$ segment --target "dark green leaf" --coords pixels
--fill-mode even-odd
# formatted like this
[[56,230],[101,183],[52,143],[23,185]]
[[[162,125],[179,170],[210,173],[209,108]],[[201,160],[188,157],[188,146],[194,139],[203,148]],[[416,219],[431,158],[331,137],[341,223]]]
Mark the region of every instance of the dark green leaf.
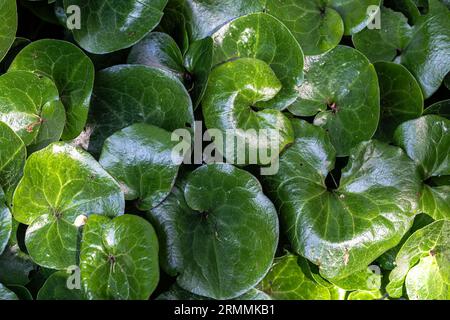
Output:
[[41,266],[54,269],[63,269],[76,264],[77,256],[80,221],[92,214],[101,214],[113,217],[122,214],[124,209],[124,197],[117,182],[88,154],[80,149],[64,143],[54,143],[46,148],[33,154],[27,161],[24,171],[24,175],[14,194],[13,203],[13,212],[15,219],[22,223],[30,225],[27,230],[25,242],[31,257]]
[[216,299],[231,299],[243,294],[255,286],[267,273],[272,263],[278,241],[278,222],[277,215],[272,203],[266,198],[258,181],[247,172],[227,164],[214,164],[201,167],[189,175],[184,191],[177,189],[159,206],[150,212],[149,216],[156,226],[161,245],[161,255],[162,267],[170,274],[178,274],[177,282],[182,288],[195,294]]
[[2,254],[6,247],[10,238],[12,231],[12,224],[13,226],[11,213],[6,203],[5,195],[2,188],[0,186],[0,254]]
[[103,216],[92,216],[85,226],[81,250],[80,263],[82,281],[86,295],[89,299],[146,300],[156,287],[159,280],[158,249],[158,241],[153,227],[146,221],[139,217],[131,215],[124,215],[111,220]]
[[376,141],[363,142],[351,151],[349,162],[343,170],[338,186],[327,186],[326,179],[335,164],[335,151],[326,132],[322,129],[297,119],[294,124],[298,137],[295,142],[280,158],[280,168],[277,175],[265,177],[266,186],[278,207],[285,230],[295,251],[319,266],[321,275],[332,280],[339,280],[364,269],[382,253],[398,244],[402,237],[410,227],[414,216],[418,209],[418,194],[420,190],[420,181],[413,162],[398,148]]
[[83,293],[81,289],[74,288],[70,289],[68,285],[71,285],[69,277],[71,275],[65,271],[59,271],[52,274],[46,281],[42,287],[39,291],[37,296],[37,300],[84,300]]
[[40,40],[30,44],[21,51],[10,66],[10,70],[14,71],[18,70],[31,71],[51,78],[55,83],[58,89],[61,100],[65,107],[67,120],[62,137],[65,140],[71,140],[78,136],[84,128],[86,122],[94,80],[94,67],[90,59],[76,46],[68,42],[57,40]]
[[406,121],[420,117],[422,115],[424,102],[420,86],[415,79],[407,69],[401,65],[390,62],[378,62],[374,64],[378,77],[380,87],[381,117],[376,137],[382,140],[391,141],[395,130],[400,124]]
[[446,100],[445,100],[435,103],[424,110],[424,114],[426,115],[431,114],[435,114],[446,118],[450,121],[450,99]]
[[158,24],[163,14],[163,10],[167,3],[167,0],[143,0],[139,1],[129,0],[123,0],[119,2],[110,3],[106,0],[64,0],[64,6],[65,12],[71,6],[75,5],[80,7],[81,24],[79,29],[72,30],[75,39],[83,49],[96,54],[103,54],[130,47],[140,40]]
[[119,183],[125,194],[125,200],[134,200],[138,199],[138,206],[140,210],[148,210],[160,204],[169,194],[175,182],[179,168],[184,158],[173,153],[173,149],[179,143],[171,140],[171,133],[157,127],[142,123],[133,125],[122,130],[109,137],[105,142],[99,162]]
[[378,81],[374,66],[360,53],[356,50],[345,46],[339,46],[323,55],[306,58],[305,73],[305,80],[298,89],[299,93],[299,100],[289,107],[289,111],[298,116],[315,116],[314,123],[327,130],[339,157],[349,155],[350,150],[362,141],[370,139],[377,129],[380,113],[380,102]]
[[117,131],[138,122],[143,122],[157,126],[170,131],[188,126],[193,126],[194,119],[191,100],[184,86],[173,76],[161,70],[141,65],[120,65],[103,70],[97,74],[94,92],[94,98],[89,121],[94,130],[90,139],[89,150],[95,154],[99,154],[105,139]]
[[17,285],[24,286],[29,283],[30,279],[29,277],[31,271],[35,270],[37,266],[33,262],[29,256],[21,251],[18,245],[11,245],[13,246],[8,246],[0,257],[0,282],[9,285]]

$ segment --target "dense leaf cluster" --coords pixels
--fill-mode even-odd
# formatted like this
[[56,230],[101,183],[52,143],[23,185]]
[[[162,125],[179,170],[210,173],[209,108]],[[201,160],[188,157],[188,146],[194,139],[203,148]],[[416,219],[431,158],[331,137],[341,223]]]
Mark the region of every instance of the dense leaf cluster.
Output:
[[[114,0],[0,0],[0,299],[350,299],[450,299],[450,2],[442,0]],[[198,134],[197,120],[208,130],[243,132],[247,149],[262,151],[254,133],[264,128],[273,131],[270,155],[280,163],[274,175],[260,175],[261,160],[235,165],[229,163],[187,164],[183,160],[198,157],[189,151],[173,156],[178,140],[177,128]],[[68,28],[74,17],[73,6],[80,8],[80,28]],[[225,159],[234,164],[237,150],[232,149]],[[373,19],[380,19],[380,28],[373,28]],[[379,5],[379,12],[367,9]]]

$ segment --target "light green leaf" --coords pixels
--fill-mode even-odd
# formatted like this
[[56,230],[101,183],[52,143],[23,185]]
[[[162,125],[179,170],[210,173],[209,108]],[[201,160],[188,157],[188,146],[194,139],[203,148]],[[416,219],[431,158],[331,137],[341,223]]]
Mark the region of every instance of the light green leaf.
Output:
[[327,287],[323,286],[315,281],[311,275],[307,260],[301,257],[288,253],[282,257],[276,258],[270,271],[258,287],[274,299],[283,300],[331,300],[330,292]]
[[14,41],[17,29],[17,15],[16,0],[0,0],[0,62],[4,57],[10,48]]
[[24,144],[22,141],[9,126],[2,122],[0,122],[0,146],[1,150],[0,155],[0,190],[3,189],[1,192],[5,191],[5,199],[8,204],[11,200],[13,192],[22,175],[24,164],[25,166],[26,154],[26,149]]
[[44,76],[25,71],[13,71],[0,76],[0,120],[4,122],[11,127],[27,146],[34,148],[41,148],[51,143],[60,139],[65,123],[65,114],[64,107],[60,100],[58,91],[54,83],[48,78]]
[[80,7],[80,28],[72,30],[74,38],[80,45],[84,49],[92,53],[103,54],[130,47],[136,43],[157,26],[163,14],[163,10],[167,3],[167,0],[143,0],[139,1],[129,0],[124,0],[120,2],[110,3],[106,0],[63,0],[65,12],[73,5]]
[[347,300],[379,300],[384,297],[383,296],[380,291],[364,291],[360,290],[362,291],[356,291],[352,292],[348,295]]
[[325,180],[334,166],[336,153],[325,130],[296,119],[293,123],[297,136],[295,143],[280,157],[280,166],[278,174],[264,177],[265,185],[271,197],[277,206],[288,237],[295,251],[320,267],[321,274],[327,279],[338,280],[349,276],[364,269],[384,252],[398,244],[402,237],[410,227],[414,216],[418,209],[418,194],[420,190],[420,180],[414,164],[401,149],[376,141],[363,142],[351,151],[348,165],[343,169],[340,181],[336,181],[337,186],[328,186]]
[[380,87],[381,103],[381,113],[380,122],[376,137],[382,140],[391,141],[395,130],[400,124],[406,121],[420,117],[422,115],[424,102],[420,86],[415,79],[407,69],[401,65],[390,62],[378,62],[374,64],[378,77]]
[[92,92],[94,80],[94,67],[90,59],[77,47],[69,42],[58,40],[49,39],[47,40],[40,40],[32,43],[23,49],[16,57],[12,63],[9,70],[14,71],[18,70],[31,71],[48,77],[54,81],[59,91],[60,98],[65,107],[67,120],[62,137],[63,140],[71,140],[78,136],[84,128],[87,118],[90,100]]
[[147,300],[158,284],[159,278],[158,251],[158,241],[153,227],[146,221],[140,217],[127,214],[111,220],[103,216],[92,216],[88,221],[84,229],[80,260],[81,275],[82,281],[87,298],[91,299],[114,299]]
[[262,280],[271,266],[278,241],[278,220],[274,206],[264,194],[258,181],[247,172],[227,164],[213,164],[200,167],[188,176],[184,190],[175,189],[161,205],[149,212],[148,217],[154,222],[161,244],[161,256],[162,268],[171,275],[178,274],[177,282],[182,288],[195,294],[216,299],[232,299],[247,292]]
[[387,291],[391,297],[397,298],[402,296],[403,292],[403,286],[406,285],[406,291],[410,299],[449,299],[450,269],[448,263],[450,256],[450,222],[447,220],[439,220],[413,233],[400,250],[396,259],[396,268],[390,273],[389,278],[390,282],[387,287]]
[[133,125],[122,130],[109,137],[105,142],[99,162],[119,183],[125,194],[125,200],[134,200],[138,199],[138,207],[141,211],[152,209],[162,202],[169,194],[175,182],[178,172],[179,167],[183,161],[183,157],[177,156],[173,152],[174,147],[179,143],[171,140],[171,133],[157,127],[141,123]]
[[305,80],[298,89],[299,93],[298,101],[289,107],[289,111],[298,116],[316,116],[313,123],[328,130],[331,141],[337,152],[337,156],[348,156],[351,149],[361,142],[370,139],[377,129],[380,115],[380,102],[378,81],[374,67],[363,55],[353,48],[343,46],[339,46],[327,53],[319,56],[306,57],[305,70]]
[[434,115],[427,115],[415,120],[408,121],[399,126],[395,132],[394,139],[395,144],[403,148],[410,158],[414,160],[421,174],[421,177],[424,182],[421,199],[421,210],[436,219],[446,218],[450,218],[450,209],[449,184],[439,185],[435,186],[433,182],[430,178],[450,175],[450,120]]
[[193,125],[194,119],[191,100],[188,93],[182,84],[173,76],[161,70],[141,65],[119,65],[100,71],[97,75],[94,90],[94,97],[89,120],[90,126],[94,128],[90,138],[89,151],[94,154],[99,154],[105,139],[117,131],[136,123],[143,122],[157,126],[169,131]]
[[[256,13],[236,19],[225,25],[213,35],[214,45],[213,65],[219,65],[225,62],[239,58],[251,58],[263,61],[268,65],[267,69],[271,69],[281,84],[280,89],[275,92],[270,92],[265,99],[258,101],[253,101],[258,109],[268,108],[273,109],[283,110],[295,101],[298,94],[297,89],[303,78],[303,53],[299,45],[296,40],[290,32],[280,21],[269,15],[264,13]],[[242,72],[239,76],[244,76]]]
[[27,230],[25,241],[30,255],[36,263],[47,268],[62,269],[76,264],[79,238],[79,222],[93,214],[102,214],[112,217],[122,214],[124,209],[124,197],[117,182],[87,153],[80,149],[64,143],[54,143],[46,148],[33,154],[27,161],[24,171],[24,175],[14,194],[13,203],[13,214],[16,220],[29,226]]

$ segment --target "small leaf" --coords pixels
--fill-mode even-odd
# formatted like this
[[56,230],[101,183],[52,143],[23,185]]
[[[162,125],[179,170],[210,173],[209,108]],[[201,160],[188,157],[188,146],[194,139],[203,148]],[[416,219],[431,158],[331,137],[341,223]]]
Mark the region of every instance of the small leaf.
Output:
[[92,216],[85,226],[81,250],[80,263],[82,281],[86,295],[89,299],[146,300],[154,290],[159,280],[158,249],[158,241],[153,227],[142,218],[131,215],[124,215],[111,220],[103,216]]

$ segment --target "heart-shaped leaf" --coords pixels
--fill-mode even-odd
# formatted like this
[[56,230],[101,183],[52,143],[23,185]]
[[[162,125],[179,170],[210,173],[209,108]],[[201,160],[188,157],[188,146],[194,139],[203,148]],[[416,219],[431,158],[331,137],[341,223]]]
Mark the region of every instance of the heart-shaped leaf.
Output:
[[2,284],[0,282],[0,300],[18,300],[18,298],[16,294],[12,291],[7,288]]
[[92,216],[84,228],[80,259],[81,277],[86,295],[89,299],[115,299],[146,300],[154,290],[159,281],[158,244],[156,234],[152,226],[142,218],[127,214],[111,220],[103,216]]
[[420,180],[414,164],[399,148],[376,141],[363,142],[351,151],[348,164],[342,171],[340,182],[336,181],[336,186],[327,185],[326,180],[334,166],[336,153],[325,130],[298,119],[294,123],[297,136],[295,143],[280,157],[280,167],[277,175],[264,177],[270,195],[277,205],[288,237],[295,251],[319,266],[321,275],[330,280],[339,280],[364,269],[382,253],[398,244],[402,237],[410,227],[414,216],[418,208],[418,194],[420,190]]
[[5,194],[4,193],[2,188],[0,186],[0,254],[2,254],[6,247],[10,238],[12,230],[12,218],[11,213],[9,209],[6,204]]
[[[223,135],[222,139],[223,145],[215,141],[217,147],[230,163],[243,165],[251,163],[252,155],[256,155],[257,164],[264,164],[260,154],[268,155],[271,159],[275,157],[289,144],[293,141],[293,130],[287,117],[278,110],[272,109],[265,109],[254,111],[252,107],[259,102],[271,100],[281,90],[281,84],[272,70],[266,63],[260,60],[249,58],[243,58],[217,66],[211,73],[207,89],[202,104],[204,119],[208,129],[219,129]],[[243,144],[237,143],[226,135],[234,132],[238,132],[237,136],[243,140]],[[239,149],[244,144],[244,150]],[[264,136],[264,132],[269,133]]]
[[13,43],[14,41],[17,29],[17,15],[16,0],[0,0],[0,62],[4,57]]
[[169,194],[175,182],[179,167],[183,161],[183,157],[174,155],[173,150],[178,142],[172,141],[170,133],[160,128],[142,123],[133,125],[122,130],[109,137],[105,142],[99,162],[119,183],[125,194],[125,200],[132,200],[138,199],[138,206],[140,210],[148,210],[160,204]]
[[83,219],[93,214],[102,214],[112,217],[122,214],[124,209],[124,197],[117,182],[85,151],[65,143],[54,143],[46,148],[31,155],[26,163],[23,177],[14,193],[13,204],[13,214],[15,219],[22,223],[29,225],[26,234],[25,242],[30,255],[36,263],[47,268],[62,269],[77,264],[77,254],[79,239],[79,227]]
[[141,64],[164,70],[171,73],[181,81],[189,91],[194,102],[194,109],[199,105],[205,90],[211,68],[212,60],[212,39],[208,37],[204,39],[193,42],[186,53],[184,58],[174,39],[167,34],[159,32],[152,32],[133,47],[128,57],[128,63],[133,64]]
[[315,281],[312,277],[307,260],[303,258],[289,253],[280,258],[276,258],[270,271],[259,286],[261,289],[275,299],[282,300],[331,300],[330,292],[327,287],[323,286]]
[[313,123],[326,129],[329,133],[331,141],[337,152],[337,156],[347,156],[352,148],[362,141],[366,141],[372,137],[377,129],[380,115],[380,102],[378,81],[374,67],[363,55],[353,48],[343,46],[339,46],[323,55],[306,58],[305,67],[305,80],[299,88],[299,99],[288,109],[294,114],[300,116],[316,116]]
[[383,22],[380,29],[365,30],[355,35],[353,41],[356,48],[372,59],[389,61],[394,59],[405,66],[415,77],[421,86],[425,98],[429,98],[441,85],[445,77],[450,71],[450,11],[441,3],[437,0],[429,0],[430,7],[426,15],[420,16],[412,28],[408,25],[407,20],[401,13],[396,13],[389,10],[383,11],[382,16]]
[[389,278],[390,282],[387,287],[387,291],[391,297],[398,298],[402,296],[404,284],[409,299],[419,300],[450,299],[450,270],[448,262],[450,258],[450,222],[447,220],[439,220],[415,232],[404,244],[398,254],[396,260],[396,268],[390,273]]
[[394,139],[395,144],[403,148],[410,158],[414,160],[421,174],[421,177],[424,182],[421,199],[421,210],[436,219],[450,218],[450,184],[439,185],[435,186],[433,182],[430,178],[450,175],[450,120],[434,115],[427,115],[417,119],[406,122],[399,126],[395,132]]
[[163,10],[167,3],[167,0],[143,0],[139,1],[127,0],[112,4],[105,0],[64,0],[64,11],[71,12],[67,10],[77,5],[80,9],[79,15],[80,23],[78,27],[75,23],[75,27],[72,31],[75,39],[83,49],[96,54],[103,54],[120,50],[132,46],[140,40],[158,24],[163,14]]
[[65,114],[64,107],[59,98],[59,94],[55,85],[49,78],[26,71],[7,72],[6,74],[0,76],[0,120],[9,125],[23,141],[26,145],[36,149],[44,147],[50,143],[59,140],[63,131],[65,122]]
[[395,130],[400,124],[406,121],[420,117],[422,115],[424,102],[420,86],[415,79],[407,69],[401,65],[390,62],[378,62],[374,64],[378,77],[380,87],[381,117],[376,137],[383,140],[391,141]]
[[234,19],[244,15],[256,12],[261,12],[264,8],[264,0],[180,0],[176,0],[172,2],[178,3],[184,16],[185,16],[189,31],[190,38],[193,40],[199,40],[209,36],[220,27],[225,24]]
[[194,120],[191,100],[188,93],[182,84],[172,75],[158,69],[140,65],[119,65],[100,71],[97,75],[94,90],[94,97],[89,122],[94,129],[90,138],[89,151],[95,154],[99,154],[105,139],[117,131],[138,122],[143,122],[157,126],[170,131],[188,126],[193,126]]
[[37,300],[84,300],[83,293],[81,289],[73,288],[69,288],[70,280],[69,278],[70,274],[65,271],[59,271],[52,274],[46,281],[39,291],[37,295]]
[[438,115],[450,120],[450,99],[446,100],[445,100],[438,102],[437,102],[430,106],[425,109],[424,112],[425,115],[429,114],[433,114]]
[[2,255],[0,255],[0,282],[9,285],[18,285],[23,286],[27,285],[30,281],[29,277],[31,272],[37,269],[37,267],[28,255],[21,251],[18,245],[11,245],[6,248]]
[[[256,107],[283,110],[295,101],[298,94],[297,89],[303,78],[303,53],[299,45],[296,40],[290,32],[280,21],[269,15],[264,13],[257,13],[239,18],[225,25],[213,35],[214,45],[213,65],[218,65],[237,58],[250,58],[262,60],[270,67],[282,85],[278,93],[271,91],[266,98],[259,101]],[[242,71],[239,76],[245,76]],[[222,75],[223,78],[228,75]]]
[[161,256],[162,266],[170,275],[178,274],[177,282],[182,288],[195,294],[216,299],[231,299],[243,294],[255,286],[267,273],[272,263],[278,241],[278,220],[274,206],[264,194],[258,181],[247,172],[227,164],[213,164],[200,167],[188,176],[184,190],[175,189],[163,203],[148,214],[156,227],[161,245]]
[[62,137],[65,140],[71,140],[78,136],[84,128],[87,118],[90,100],[92,92],[94,79],[94,67],[90,59],[77,47],[69,42],[49,39],[50,40],[40,40],[32,43],[23,49],[16,57],[12,63],[9,70],[12,71],[18,70],[31,71],[51,78],[55,83],[58,89],[61,100],[65,107],[67,120]]
[[0,121],[0,146],[1,150],[0,155],[0,189],[4,189],[7,203],[11,201],[13,191],[22,175],[24,164],[25,166],[26,154],[26,149],[24,144],[21,139],[17,136],[11,128],[4,123]]
[[394,11],[388,8],[382,7],[381,10],[381,19],[382,17],[381,29],[365,29],[360,32],[353,35],[352,40],[355,47],[366,55],[371,62],[384,61],[393,61],[407,46],[413,36],[413,28],[409,25],[408,20],[401,12]]

